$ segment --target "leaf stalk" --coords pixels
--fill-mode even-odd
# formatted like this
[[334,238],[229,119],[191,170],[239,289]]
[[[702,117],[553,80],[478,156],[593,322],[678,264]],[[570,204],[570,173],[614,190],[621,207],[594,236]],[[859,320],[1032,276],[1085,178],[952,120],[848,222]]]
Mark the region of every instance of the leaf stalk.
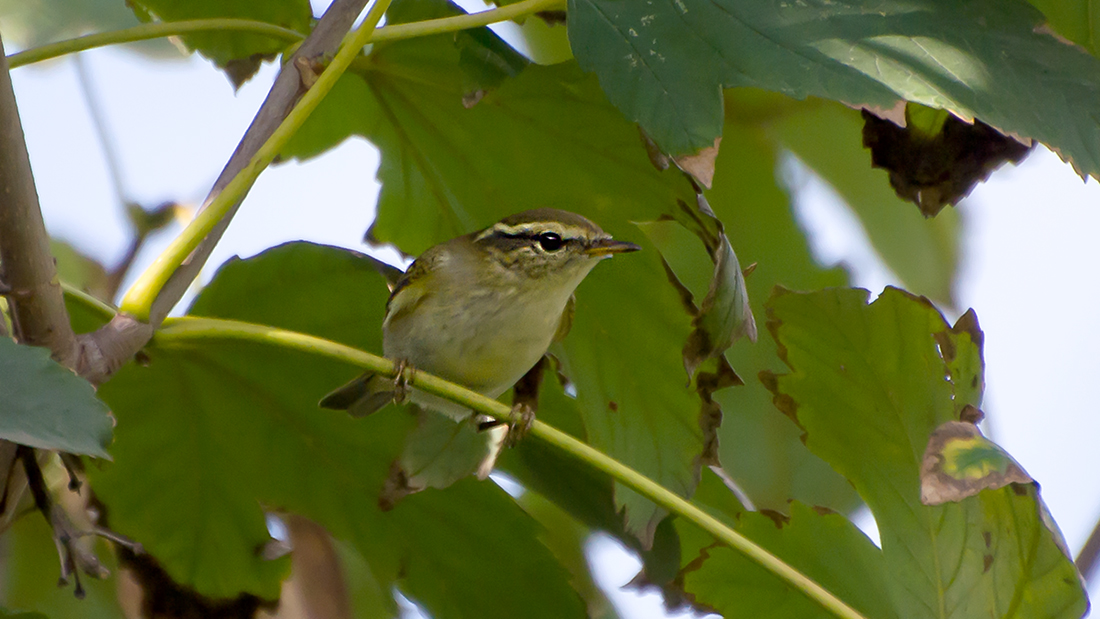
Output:
[[231,31],[265,35],[294,44],[304,39],[304,35],[293,30],[261,21],[233,18],[215,18],[141,24],[130,28],[86,35],[40,46],[10,55],[8,59],[11,69],[95,48],[200,32]]
[[[203,32],[229,31],[264,35],[293,44],[303,40],[306,36],[294,30],[261,21],[235,18],[214,18],[150,23],[119,30],[90,34],[29,49],[8,56],[10,67],[15,68],[101,47]],[[565,7],[564,0],[524,0],[517,3],[476,13],[387,26],[376,29],[370,43],[390,42],[470,29],[519,18],[539,12]]]

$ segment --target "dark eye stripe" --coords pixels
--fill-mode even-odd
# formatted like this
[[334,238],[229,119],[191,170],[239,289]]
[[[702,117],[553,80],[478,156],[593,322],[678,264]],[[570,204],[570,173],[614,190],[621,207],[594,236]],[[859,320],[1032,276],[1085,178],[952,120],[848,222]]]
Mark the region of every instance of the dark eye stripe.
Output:
[[[580,242],[580,239],[563,237],[556,232],[549,231],[538,233],[527,232],[515,233],[508,233],[496,231],[491,235],[497,238],[513,240],[521,240],[529,242],[537,242],[541,245],[544,239],[548,237],[553,237],[559,244],[556,249],[561,247],[567,244]],[[549,251],[554,251],[547,248],[543,247]]]

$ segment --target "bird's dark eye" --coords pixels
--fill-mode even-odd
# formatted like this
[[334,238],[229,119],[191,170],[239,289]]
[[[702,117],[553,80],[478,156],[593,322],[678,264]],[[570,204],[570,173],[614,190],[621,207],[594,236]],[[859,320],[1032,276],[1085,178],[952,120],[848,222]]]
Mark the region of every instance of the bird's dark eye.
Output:
[[545,251],[555,251],[561,248],[563,244],[563,240],[559,234],[552,232],[545,232],[540,234],[539,234],[537,238],[540,245]]

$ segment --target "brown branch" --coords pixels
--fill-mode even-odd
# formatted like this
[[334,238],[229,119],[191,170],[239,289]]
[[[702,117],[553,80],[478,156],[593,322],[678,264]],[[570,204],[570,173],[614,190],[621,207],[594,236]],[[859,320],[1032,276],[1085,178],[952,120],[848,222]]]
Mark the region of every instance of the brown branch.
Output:
[[[258,113],[212,188],[204,204],[208,204],[248,163],[292,109],[302,93],[300,72],[297,67],[299,58],[308,60],[333,54],[367,3],[367,0],[336,0],[325,13],[315,29],[283,66]],[[170,278],[152,305],[150,319],[153,324],[159,324],[180,299],[197,276],[239,207],[238,202]]]
[[[55,361],[72,368],[76,359],[76,339],[69,321],[40,208],[2,39],[0,39],[0,276],[7,299],[14,335],[20,343],[49,348]],[[18,447],[9,441],[0,441],[0,502],[3,506],[0,516],[5,524],[11,521],[11,511],[16,510],[25,481],[13,475]]]
[[[206,203],[219,193],[239,171],[247,165],[253,156],[272,134],[296,103],[301,93],[301,80],[296,62],[298,58],[310,59],[333,54],[367,3],[367,0],[334,0],[309,36],[283,65],[265,101],[211,190]],[[81,337],[79,373],[95,385],[103,382],[149,341],[154,330],[178,302],[197,276],[237,210],[239,204],[231,209],[223,219],[170,278],[152,305],[148,325],[126,315],[119,314],[107,325],[94,333]]]
[[1091,583],[1093,573],[1097,565],[1097,559],[1100,554],[1100,522],[1098,522],[1090,534],[1086,542],[1079,552],[1076,558],[1075,563],[1078,569],[1084,578]]
[[[0,59],[0,266],[3,270],[1,279],[8,289],[7,296],[15,335],[21,343],[49,348],[55,360],[69,367],[74,367],[76,357],[75,336],[70,325],[41,213],[6,58]],[[3,52],[3,43],[0,39],[0,56]]]

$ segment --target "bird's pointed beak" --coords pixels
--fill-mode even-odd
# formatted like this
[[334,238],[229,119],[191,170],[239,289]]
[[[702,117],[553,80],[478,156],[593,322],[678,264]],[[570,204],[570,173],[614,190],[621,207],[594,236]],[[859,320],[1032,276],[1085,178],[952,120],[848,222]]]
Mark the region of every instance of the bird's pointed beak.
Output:
[[628,242],[615,240],[610,238],[603,238],[591,242],[585,250],[588,255],[595,257],[605,257],[620,253],[639,251],[641,247],[635,244]]

